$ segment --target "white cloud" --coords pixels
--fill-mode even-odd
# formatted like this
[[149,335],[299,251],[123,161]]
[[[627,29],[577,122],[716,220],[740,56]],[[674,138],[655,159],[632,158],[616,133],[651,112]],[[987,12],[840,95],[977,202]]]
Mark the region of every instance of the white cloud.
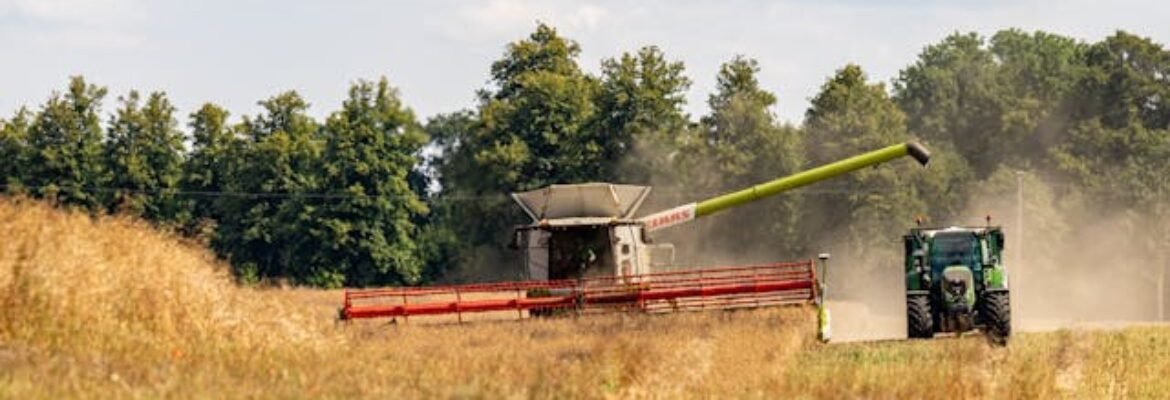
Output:
[[28,35],[29,44],[43,49],[60,48],[87,49],[131,49],[140,46],[144,41],[144,37],[134,33],[113,29],[96,29],[79,28],[75,29],[60,29],[47,32],[34,32]]
[[576,28],[583,29],[587,29],[591,30],[596,28],[603,19],[607,16],[608,12],[603,8],[599,6],[589,4],[585,4],[575,9],[572,14],[568,16],[568,24]]
[[[21,54],[22,62],[5,65],[7,74],[0,76],[0,116],[10,114],[16,105],[37,103],[70,74],[83,74],[113,88],[158,88],[170,91],[178,102],[218,101],[239,114],[255,110],[255,100],[289,87],[299,88],[315,104],[337,104],[348,78],[389,74],[421,117],[473,105],[474,90],[486,84],[489,64],[500,57],[506,44],[531,34],[537,20],[551,24],[582,46],[581,67],[596,73],[600,60],[651,44],[660,46],[670,59],[683,61],[694,84],[689,93],[687,111],[697,116],[706,112],[705,100],[714,86],[719,64],[740,53],[760,60],[762,85],[780,97],[776,112],[784,119],[799,123],[810,98],[836,69],[851,61],[862,65],[873,80],[888,82],[923,49],[951,32],[975,30],[987,35],[1004,28],[1040,29],[1094,42],[1120,28],[1170,44],[1164,16],[1170,15],[1170,3],[1135,0],[993,0],[989,2],[906,0],[683,1],[679,0],[475,0],[356,1],[282,0],[278,3],[229,0],[161,1],[131,0],[0,0],[0,54]],[[307,52],[324,52],[323,56],[287,60]]]
[[110,26],[143,19],[146,15],[139,0],[0,0],[0,15],[9,15],[26,18],[31,20],[76,25],[101,26]]
[[493,32],[506,31],[518,24],[528,22],[535,10],[530,3],[517,0],[493,0],[483,4],[472,5],[456,10],[457,21],[461,26]]
[[26,42],[31,45],[41,47],[92,48],[125,48],[137,46],[145,38],[138,33],[137,27],[148,18],[145,6],[140,0],[0,0],[0,18],[18,22],[0,28],[10,40]]
[[455,42],[454,46],[481,55],[483,65],[498,56],[500,47],[531,32],[534,21],[548,22],[582,45],[581,66],[590,70],[601,59],[648,44],[660,45],[671,58],[683,60],[694,83],[688,95],[687,111],[698,115],[706,112],[705,99],[715,83],[714,76],[719,64],[740,53],[760,60],[762,85],[780,95],[777,113],[785,120],[800,123],[809,100],[835,71],[847,63],[859,63],[875,82],[889,82],[927,46],[954,32],[976,31],[986,35],[1011,27],[1054,32],[1089,41],[1098,40],[1119,28],[1162,38],[1167,37],[1160,21],[1170,10],[1170,3],[1116,0],[1111,5],[1087,0],[995,0],[984,2],[900,0],[884,1],[777,1],[727,0],[719,2],[664,0],[590,0],[582,2],[503,0],[486,0],[475,2],[452,2],[436,17],[431,28]]
[[453,18],[446,18],[440,23],[451,36],[464,41],[494,40],[504,36],[512,36],[519,32],[530,30],[537,21],[548,23],[559,28],[577,32],[587,32],[597,29],[610,13],[604,7],[588,2],[534,2],[522,0],[490,0],[482,3],[471,3],[458,7],[453,14]]

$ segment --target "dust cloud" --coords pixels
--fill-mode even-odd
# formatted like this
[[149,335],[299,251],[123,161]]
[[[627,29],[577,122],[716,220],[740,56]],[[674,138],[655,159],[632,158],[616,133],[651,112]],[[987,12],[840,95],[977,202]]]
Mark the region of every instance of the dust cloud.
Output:
[[[932,226],[982,226],[990,214],[991,224],[1003,226],[1007,239],[1004,260],[1009,272],[1014,330],[1020,332],[1089,327],[1113,327],[1164,321],[1170,314],[1170,208],[1170,203],[1135,209],[1110,208],[1085,200],[1098,193],[1085,193],[1075,186],[1050,183],[1043,174],[1003,169],[965,188],[967,202],[959,215],[926,222]],[[905,293],[901,237],[912,223],[865,248],[851,248],[840,243],[817,243],[809,232],[823,229],[801,225],[794,236],[760,236],[762,224],[792,221],[783,212],[816,212],[821,195],[798,190],[783,196],[796,198],[795,207],[785,210],[774,201],[759,202],[655,233],[657,243],[673,243],[676,248],[675,266],[694,267],[809,259],[823,252],[832,253],[827,282],[833,341],[901,339],[906,337]],[[698,191],[683,184],[717,181],[697,167],[697,176],[646,176],[644,182],[654,186],[641,215],[722,193]],[[838,235],[814,235],[820,238],[845,237],[850,230],[876,221],[854,220],[846,227],[825,227]]]
[[1020,263],[1012,270],[1013,304],[1016,326],[1021,330],[1035,331],[1086,326],[1123,326],[1140,322],[1165,321],[1165,284],[1168,265],[1165,245],[1155,242],[1160,236],[1143,216],[1124,213],[1103,213],[1092,216],[1073,216],[1077,223],[1064,235],[1025,234],[1051,251],[1030,253],[1027,243],[1014,251],[1023,251]]
[[829,261],[825,282],[827,286],[826,301],[830,316],[831,341],[838,342],[902,339],[908,335],[905,312],[905,293],[904,278],[900,255],[890,251],[884,251],[866,257],[858,252],[835,253]]
[[[1003,259],[1008,267],[1013,309],[1013,328],[1017,333],[1070,329],[1114,328],[1165,322],[1168,311],[1167,275],[1170,271],[1170,219],[1158,213],[1129,210],[1103,210],[1086,205],[1075,193],[1059,193],[1035,178],[1026,186],[1033,192],[1024,196],[1021,208],[1016,194],[991,193],[973,197],[967,214],[978,217],[941,225],[982,225],[984,214],[1005,216],[991,222],[1003,226],[1008,239]],[[879,252],[874,255],[849,254],[833,255],[828,278],[828,303],[831,313],[833,342],[906,338],[906,324],[901,253]]]
[[[983,225],[987,214],[993,215],[992,224],[1003,226],[1008,239],[1004,255],[1012,293],[1013,325],[1016,332],[1122,327],[1164,321],[1167,310],[1167,275],[1170,270],[1169,220],[1128,210],[1106,212],[1089,207],[1067,195],[1059,195],[1035,181],[1022,209],[1018,208],[1016,194],[973,196],[964,219],[931,225]],[[783,254],[763,240],[743,249],[745,238],[713,235],[715,221],[697,221],[673,231],[665,239],[679,247],[680,263],[692,265],[725,265],[809,258],[820,252],[832,253],[826,280],[833,342],[906,339],[905,294],[900,232],[892,233],[885,244],[865,249],[850,249],[828,244],[810,246],[803,254]],[[719,252],[720,247],[741,249]],[[696,252],[686,248],[706,249]]]
[[1087,195],[1077,188],[1051,184],[1033,174],[1023,173],[1011,184],[977,193],[969,204],[969,212],[1003,216],[996,223],[1004,227],[1007,238],[1005,254],[1012,291],[1013,324],[1017,331],[1035,331],[1082,327],[1121,326],[1166,320],[1166,273],[1170,266],[1170,215],[1161,207],[1149,206],[1139,209],[1125,209],[1086,201]]

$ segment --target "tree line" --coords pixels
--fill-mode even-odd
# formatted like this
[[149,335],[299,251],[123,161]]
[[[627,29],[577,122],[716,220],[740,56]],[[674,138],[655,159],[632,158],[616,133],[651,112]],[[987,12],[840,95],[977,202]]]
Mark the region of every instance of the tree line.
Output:
[[666,234],[689,244],[679,257],[701,263],[704,254],[761,252],[772,258],[797,258],[822,248],[898,250],[892,243],[918,215],[942,222],[969,220],[972,205],[1006,208],[1007,203],[975,199],[1006,197],[1025,178],[1030,186],[1026,206],[1037,210],[1038,233],[1064,232],[1080,221],[1064,217],[1045,218],[1042,210],[1103,207],[1132,213],[1135,222],[1162,230],[1170,211],[1170,51],[1149,39],[1121,31],[1093,44],[1051,33],[1003,30],[989,37],[958,32],[930,45],[888,85],[870,79],[859,65],[844,65],[826,79],[798,126],[781,122],[771,110],[782,98],[760,85],[758,62],[740,55],[720,66],[707,114],[695,118],[685,112],[685,93],[692,87],[683,64],[652,45],[602,61],[599,74],[586,73],[578,63],[580,45],[541,23],[530,35],[507,45],[501,58],[490,65],[490,83],[477,91],[476,107],[418,120],[387,79],[354,82],[340,108],[321,121],[308,115],[309,103],[292,90],[259,102],[264,111],[234,120],[226,109],[209,103],[182,118],[164,92],[119,95],[112,113],[104,109],[108,91],[79,77],[34,110],[23,108],[0,122],[0,172],[5,191],[102,213],[131,214],[205,242],[230,263],[240,280],[288,279],[299,284],[329,287],[517,278],[519,264],[506,248],[512,226],[527,220],[506,194],[552,184],[597,181],[653,184],[656,190],[645,211],[696,200],[898,142],[919,138],[936,154],[929,170],[887,166],[863,170],[830,183],[697,222],[695,230]]

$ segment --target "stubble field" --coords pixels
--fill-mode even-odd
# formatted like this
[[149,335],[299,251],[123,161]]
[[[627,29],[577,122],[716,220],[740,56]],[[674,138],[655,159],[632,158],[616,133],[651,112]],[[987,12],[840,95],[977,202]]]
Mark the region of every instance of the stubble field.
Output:
[[238,287],[209,252],[131,220],[62,212],[38,203],[4,200],[0,208],[0,398],[208,398],[233,397],[326,398],[1078,398],[1165,398],[1170,390],[1170,328],[1153,326],[1017,334],[1006,348],[992,346],[978,336],[922,341],[865,342],[825,345],[815,341],[814,313],[804,308],[652,315],[613,315],[558,319],[444,324],[367,322],[342,325],[334,322],[341,292],[300,289],[258,289]]

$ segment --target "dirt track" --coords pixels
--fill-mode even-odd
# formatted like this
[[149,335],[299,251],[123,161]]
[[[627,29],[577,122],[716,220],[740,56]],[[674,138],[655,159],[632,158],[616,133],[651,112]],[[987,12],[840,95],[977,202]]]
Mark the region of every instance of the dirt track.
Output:
[[[906,339],[906,323],[905,314],[901,312],[874,312],[864,303],[845,301],[831,301],[828,303],[831,314],[833,341],[838,343],[862,341],[876,341]],[[1016,333],[1031,332],[1049,332],[1061,330],[1114,330],[1132,327],[1170,326],[1168,323],[1155,321],[1093,320],[1084,319],[1028,318],[1013,319],[1013,328]]]

